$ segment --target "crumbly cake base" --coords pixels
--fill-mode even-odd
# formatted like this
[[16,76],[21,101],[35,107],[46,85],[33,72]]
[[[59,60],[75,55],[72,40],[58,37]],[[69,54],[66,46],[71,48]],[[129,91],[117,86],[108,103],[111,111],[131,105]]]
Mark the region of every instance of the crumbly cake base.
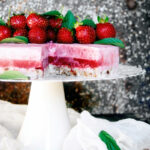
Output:
[[115,73],[117,69],[116,67],[107,67],[103,68],[105,67],[101,68],[103,67],[91,68],[74,68],[72,69],[66,66],[61,66],[61,67],[53,65],[50,64],[47,70],[45,75],[47,76],[48,75],[52,74],[59,75],[74,76],[92,77],[99,77],[107,75],[108,76],[110,74],[115,74]]
[[61,66],[61,67],[53,65],[50,64],[44,71],[40,69],[35,69],[33,68],[29,69],[14,67],[4,68],[0,68],[0,74],[1,74],[5,71],[11,70],[15,70],[20,72],[27,76],[31,79],[39,79],[45,77],[47,78],[48,77],[51,75],[59,75],[74,76],[91,77],[100,77],[116,73],[116,67],[110,67],[104,68],[100,67],[94,68],[74,68],[72,69],[67,66]]

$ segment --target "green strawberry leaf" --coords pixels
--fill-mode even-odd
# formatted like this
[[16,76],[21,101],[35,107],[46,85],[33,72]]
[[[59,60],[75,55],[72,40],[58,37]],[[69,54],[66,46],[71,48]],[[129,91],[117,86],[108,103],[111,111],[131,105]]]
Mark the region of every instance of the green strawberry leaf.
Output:
[[108,150],[121,150],[119,146],[118,147],[117,143],[114,138],[105,131],[101,131],[99,134],[100,139],[106,144]]
[[108,16],[105,17],[105,22],[108,22],[109,20]]
[[72,30],[74,27],[75,22],[76,24],[76,19],[74,15],[71,11],[68,11],[64,18],[62,23],[62,27],[68,28],[68,29]]
[[44,16],[51,16],[62,17],[62,15],[59,11],[55,10],[51,11],[49,11],[45,13],[41,14]]
[[0,41],[0,43],[28,43],[28,38],[27,38],[23,36],[17,36],[15,37],[7,38]]
[[106,39],[99,40],[94,42],[94,44],[101,44],[112,45],[117,46],[123,48],[125,47],[124,43],[119,39],[115,38],[104,38]]
[[107,23],[109,20],[108,16],[104,15],[101,17],[99,16],[97,17],[98,23]]
[[89,19],[85,19],[82,21],[83,25],[92,26],[90,27],[96,28],[96,25],[93,20]]
[[100,23],[101,17],[99,16],[97,17],[98,23]]
[[0,74],[0,79],[21,79],[26,80],[29,78],[20,72],[18,71],[5,71],[4,73]]
[[1,17],[0,20],[0,25],[4,25],[5,27],[6,24],[2,19]]

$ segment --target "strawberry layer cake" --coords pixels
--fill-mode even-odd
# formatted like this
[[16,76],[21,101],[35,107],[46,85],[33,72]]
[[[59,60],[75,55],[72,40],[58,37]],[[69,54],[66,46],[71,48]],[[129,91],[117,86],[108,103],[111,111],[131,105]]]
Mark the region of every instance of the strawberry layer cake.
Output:
[[77,76],[94,77],[99,77],[103,74],[108,74],[117,69],[119,62],[119,48],[115,46],[107,45],[85,44],[65,44],[51,43],[46,44],[0,44],[0,74],[7,70],[15,70],[19,71],[33,79],[43,78],[45,76],[49,76],[52,74],[63,75],[61,74]]
[[109,18],[107,16],[97,17],[97,24],[91,19],[84,18],[83,20],[76,18],[72,11],[68,10],[64,16],[60,11],[54,10],[50,10],[52,11],[45,12],[41,14],[37,13],[30,13],[27,17],[22,14],[14,15],[9,18],[10,20],[6,22],[1,19],[0,22],[0,74],[5,72],[2,76],[12,71],[4,72],[10,70],[14,70],[22,72],[24,75],[28,76],[32,79],[37,79],[46,77],[50,77],[50,75],[61,75],[74,76],[95,77],[99,77],[103,75],[110,74],[116,72],[119,62],[119,47],[124,49],[124,43],[116,37],[116,32],[115,28],[113,24],[109,22]]
[[38,78],[43,77],[45,68],[47,68],[48,64],[48,45],[46,44],[6,44],[0,44],[0,73],[2,73],[5,71],[11,70],[15,70],[21,72],[25,75],[33,79],[37,79]]
[[119,48],[115,46],[107,45],[86,44],[57,44],[53,43],[49,45],[49,68],[48,70],[50,74],[62,74],[79,76],[92,77],[98,77],[102,75],[103,74],[108,74],[117,69],[119,62]]

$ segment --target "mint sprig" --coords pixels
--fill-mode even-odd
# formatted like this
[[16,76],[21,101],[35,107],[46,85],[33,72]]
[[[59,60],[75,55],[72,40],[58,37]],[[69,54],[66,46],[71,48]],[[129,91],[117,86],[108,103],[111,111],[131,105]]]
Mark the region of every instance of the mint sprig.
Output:
[[119,146],[118,147],[117,143],[114,138],[105,131],[101,131],[99,134],[99,138],[106,144],[108,150],[121,150]]
[[0,19],[0,25],[4,25],[5,27],[6,24],[4,20],[3,21],[1,17]]
[[27,38],[23,36],[15,36],[17,37],[6,38],[0,41],[0,43],[26,43],[27,44],[28,42],[28,38]]
[[40,15],[47,16],[54,16],[60,18],[64,17],[63,16],[60,12],[56,10],[51,10],[53,11],[49,11],[42,14]]
[[26,80],[29,78],[20,72],[18,71],[5,71],[4,73],[0,74],[0,79],[14,79],[18,80],[21,79]]
[[72,30],[74,27],[75,22],[76,24],[76,19],[73,13],[69,10],[66,14],[64,18],[62,23],[62,27],[68,28],[68,29]]
[[112,45],[117,46],[121,48],[124,48],[125,46],[123,42],[119,39],[115,38],[104,38],[106,39],[99,40],[94,42],[94,44],[101,44]]
[[93,20],[89,19],[85,19],[82,21],[83,25],[92,26],[90,27],[96,28],[96,25]]

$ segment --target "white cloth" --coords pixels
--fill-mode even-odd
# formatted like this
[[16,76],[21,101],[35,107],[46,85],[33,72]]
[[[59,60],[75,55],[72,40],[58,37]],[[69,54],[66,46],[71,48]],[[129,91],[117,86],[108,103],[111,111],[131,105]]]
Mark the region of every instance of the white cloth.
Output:
[[21,145],[16,139],[17,136],[19,132],[21,126],[24,119],[25,114],[27,105],[17,105],[9,103],[4,101],[0,101],[0,150],[19,150],[21,149]]
[[106,145],[102,142],[98,136],[99,132],[103,130],[104,130],[114,137],[114,138],[121,149],[122,150],[139,150],[150,149],[150,125],[147,124],[143,122],[134,120],[135,119],[126,119],[115,122],[110,122],[104,119],[99,119],[95,118],[92,116],[86,111],[85,111],[80,114],[80,116],[77,120],[77,124],[73,127],[68,136],[65,140],[63,148],[63,150],[107,150]]
[[[102,142],[98,136],[98,134],[101,130],[105,130],[106,131],[115,138],[117,142],[121,149],[122,150],[142,150],[146,149],[146,150],[150,149],[150,125],[147,124],[143,122],[137,121],[133,119],[129,119],[121,120],[117,122],[110,122],[104,119],[98,119],[93,117],[86,111],[85,111],[80,114],[71,109],[68,109],[69,115],[71,122],[72,128],[70,132],[65,140],[63,148],[63,150],[107,150],[106,145]],[[0,101],[0,150],[19,150],[21,149],[21,145],[16,139],[17,136],[23,121],[27,106],[25,105],[18,105],[7,103],[9,102]]]

